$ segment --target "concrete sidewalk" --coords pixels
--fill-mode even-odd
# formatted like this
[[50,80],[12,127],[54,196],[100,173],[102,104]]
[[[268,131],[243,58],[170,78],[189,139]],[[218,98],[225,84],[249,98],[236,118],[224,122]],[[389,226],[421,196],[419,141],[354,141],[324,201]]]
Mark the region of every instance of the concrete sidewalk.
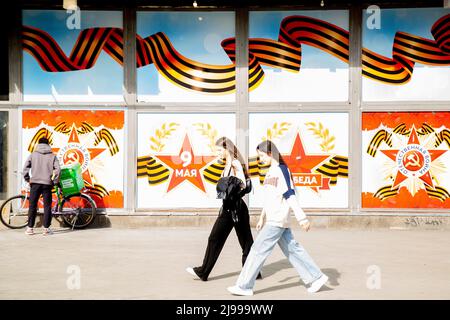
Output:
[[[195,280],[184,270],[188,266],[201,264],[210,228],[92,229],[77,231],[58,229],[53,236],[45,237],[40,234],[25,237],[24,230],[0,230],[0,299],[241,299],[450,299],[450,232],[440,230],[391,230],[387,229],[363,230],[313,229],[305,234],[295,225],[294,232],[297,240],[301,242],[322,269],[330,278],[329,284],[320,293],[308,294],[297,274],[277,246],[262,270],[264,280],[257,280],[254,297],[234,297],[226,292],[226,287],[234,284],[240,270],[241,252],[234,231],[230,236],[216,266],[207,282]],[[367,282],[377,285],[376,274],[380,271],[380,289],[368,289]],[[80,288],[76,290],[78,270]]]

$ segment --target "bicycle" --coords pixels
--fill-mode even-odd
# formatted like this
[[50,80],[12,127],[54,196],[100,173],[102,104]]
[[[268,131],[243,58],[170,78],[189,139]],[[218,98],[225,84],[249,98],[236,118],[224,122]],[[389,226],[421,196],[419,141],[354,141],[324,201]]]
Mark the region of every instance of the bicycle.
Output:
[[[52,194],[52,216],[58,220],[60,216],[65,225],[75,229],[79,229],[86,228],[94,222],[96,215],[96,205],[92,198],[87,194],[82,192],[67,196],[63,195],[59,186],[55,185],[53,193],[56,193],[56,199]],[[0,206],[0,220],[7,228],[16,229],[24,228],[28,223],[28,212],[30,192],[30,185],[27,183],[22,183],[22,193],[18,195],[9,198]],[[43,208],[43,200],[41,196],[38,205],[38,214],[44,214],[39,208]]]

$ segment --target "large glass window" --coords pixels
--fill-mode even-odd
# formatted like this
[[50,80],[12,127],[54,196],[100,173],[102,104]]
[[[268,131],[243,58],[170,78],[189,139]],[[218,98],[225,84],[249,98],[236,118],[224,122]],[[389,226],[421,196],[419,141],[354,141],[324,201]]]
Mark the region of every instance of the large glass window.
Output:
[[224,136],[235,142],[236,135],[235,115],[231,113],[216,114],[211,113],[171,114],[139,113],[137,118],[138,126],[137,193],[137,208],[218,208],[222,202],[216,198],[216,185],[224,167],[223,161],[217,156],[215,145],[216,139]]
[[251,113],[249,119],[249,166],[251,175],[255,178],[254,183],[254,192],[250,194],[250,207],[259,207],[263,206],[264,196],[262,185],[267,168],[260,164],[257,159],[256,148],[258,144],[265,140],[270,140],[275,143],[292,174],[293,181],[298,192],[297,194],[302,206],[310,208],[348,208],[348,158],[349,154],[348,137],[348,113]]
[[234,12],[137,12],[137,60],[138,102],[235,102],[235,48],[234,44],[235,28]]
[[384,9],[380,11],[378,24],[372,16],[366,13],[363,14],[363,89],[363,100],[370,101],[450,100],[450,9],[438,8],[414,8],[412,9]]
[[349,74],[348,70],[349,50],[349,18],[348,11],[300,11],[250,12],[249,67],[250,102],[257,102],[332,101],[348,101]]
[[123,52],[122,12],[116,11],[92,11],[84,10],[78,11],[46,10],[23,10],[23,92],[25,101],[78,102],[94,101],[111,102],[123,101],[123,70],[122,66]]
[[48,137],[53,151],[57,156],[62,166],[75,162],[80,163],[86,188],[99,208],[123,208],[124,202],[124,140],[125,136],[124,123],[124,112],[115,110],[23,110],[22,115],[22,164],[33,149],[40,137]]
[[362,207],[368,209],[391,208],[450,209],[450,112],[367,112],[362,114]]
[[0,22],[0,100],[9,100],[9,45],[8,32],[10,27],[9,23],[12,22],[7,19],[2,18]]
[[7,139],[8,139],[7,135],[8,127],[8,112],[4,111],[0,111],[0,199],[4,199],[6,197],[7,187],[7,166],[8,146]]

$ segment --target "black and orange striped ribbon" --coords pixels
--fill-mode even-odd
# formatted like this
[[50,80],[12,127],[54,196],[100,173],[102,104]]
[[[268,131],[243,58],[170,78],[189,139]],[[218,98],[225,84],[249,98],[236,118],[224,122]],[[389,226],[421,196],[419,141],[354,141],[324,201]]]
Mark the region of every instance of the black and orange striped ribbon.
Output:
[[[249,87],[252,91],[263,81],[264,75],[261,65],[297,72],[301,69],[301,45],[306,44],[324,51],[346,63],[349,63],[349,31],[325,21],[309,17],[295,15],[284,18],[281,23],[278,41],[269,39],[249,38]],[[224,39],[221,44],[232,63],[228,65],[210,65],[188,59],[178,52],[164,33],[159,32],[146,38],[136,36],[136,51],[137,67],[153,64],[162,75],[171,82],[186,89],[212,94],[226,94],[235,91],[235,38]],[[403,32],[397,32],[394,38],[392,58],[386,57],[364,48],[362,50],[362,71],[363,75],[374,80],[389,84],[404,84],[410,80],[416,62],[428,65],[450,65],[450,14],[444,16],[434,23],[431,30],[434,40],[423,38]],[[60,72],[89,69],[94,66],[102,50],[108,54],[117,62],[122,65],[123,61],[123,30],[119,28],[91,28],[83,30],[79,35],[71,54],[68,58],[55,40],[45,31],[24,25],[22,33],[24,50],[30,53],[38,62],[43,70],[51,72]]]
[[439,146],[445,141],[448,147],[450,148],[450,130],[445,128],[446,129],[444,129],[438,133],[435,133],[435,135],[436,141],[434,146],[437,147]]
[[101,141],[105,141],[106,144],[110,152],[111,156],[113,156],[119,152],[119,147],[114,137],[111,133],[107,128],[102,128],[100,131],[95,133],[96,138],[94,142],[94,146],[98,146],[99,145]]
[[403,32],[398,32],[395,34],[393,48],[393,58],[388,58],[371,51],[363,48],[362,57],[363,71],[363,75],[372,79],[391,84],[403,84],[409,81],[412,75],[415,62],[424,64],[437,66],[441,65],[450,65],[450,14],[444,16],[434,23],[431,30],[434,40],[430,40]]
[[168,180],[170,175],[170,171],[168,167],[157,159],[156,157],[151,155],[147,156],[138,157],[137,162],[137,177],[140,178],[147,177],[149,185],[157,185],[162,183]]
[[381,129],[376,133],[369,144],[369,145],[366,152],[370,155],[370,156],[375,157],[378,150],[382,142],[384,142],[390,147],[392,147],[392,133],[390,133],[383,129]]
[[93,184],[92,186],[90,185],[86,185],[86,188],[88,192],[90,195],[94,195],[100,198],[104,198],[106,196],[110,195],[109,191],[103,186],[99,184]]
[[53,134],[48,129],[44,128],[40,128],[35,134],[31,140],[29,144],[27,149],[29,153],[33,152],[38,143],[41,138],[46,138],[50,141],[49,142],[50,147],[53,143]]
[[211,164],[206,167],[203,171],[203,176],[206,181],[213,184],[218,184],[216,183],[220,180],[223,170],[225,169],[226,161],[225,159],[221,159],[219,158]]
[[348,178],[348,157],[338,156],[333,156],[331,159],[324,163],[323,163],[317,168],[313,171],[324,175],[330,179],[330,185],[336,185],[338,177]]
[[[105,141],[106,144],[110,153],[112,157],[119,152],[119,147],[113,135],[107,128],[103,128],[96,132],[93,126],[86,122],[82,122],[81,126],[76,129],[78,134],[85,134],[89,133],[94,132],[95,137],[94,146],[98,146],[101,141]],[[62,133],[68,135],[70,134],[71,129],[68,127],[66,122],[60,122],[52,129],[56,132]]]
[[23,48],[35,58],[43,70],[50,72],[61,72],[90,69],[94,66],[102,50],[109,54],[115,60],[121,65],[123,61],[123,33],[122,29],[116,28],[90,28],[81,31],[69,57],[68,58],[54,39],[45,31],[29,26],[23,26],[22,35]]
[[[430,198],[434,198],[442,202],[446,201],[446,199],[450,198],[450,194],[445,188],[438,186],[436,186],[433,188],[425,184],[425,190],[427,194]],[[375,198],[377,198],[383,201],[389,198],[394,197],[398,195],[400,189],[399,187],[395,188],[391,188],[394,186],[392,185],[386,185],[388,186],[384,186],[377,190],[373,196]]]
[[427,185],[425,185],[425,189],[429,197],[437,199],[441,201],[442,202],[446,201],[446,199],[450,198],[450,194],[445,188],[437,186],[434,187],[434,189],[430,187]]
[[399,187],[392,189],[393,185],[386,185],[388,186],[384,186],[378,189],[373,196],[375,198],[377,198],[381,200],[382,201],[387,199],[391,197],[396,197],[399,192]]
[[[332,157],[328,162],[322,163],[319,167],[314,170],[314,173],[318,173],[323,175],[330,179],[330,185],[336,185],[338,177],[348,178],[348,157],[338,156],[337,155]],[[270,165],[263,165],[259,163],[258,157],[250,157],[249,160],[249,172],[252,177],[258,176],[259,178],[260,184],[263,184],[265,176],[269,169]]]
[[[169,169],[154,156],[148,155],[150,156],[142,156],[137,158],[137,178],[147,178],[149,185],[158,185],[168,180],[170,175]],[[330,178],[330,184],[333,185],[337,184],[338,177],[348,178],[348,157],[335,156],[314,171]],[[203,177],[208,183],[216,184],[219,180],[226,164],[226,162],[222,159],[218,159],[203,169]],[[263,165],[259,162],[257,157],[249,157],[249,173],[250,177],[258,177],[261,185],[263,184],[265,177],[270,165]]]
[[[170,172],[169,168],[155,157],[151,155],[147,156],[137,157],[137,178],[147,178],[149,185],[157,185],[169,180]],[[218,159],[206,167],[203,171],[203,177],[208,183],[216,184],[220,178],[225,166],[225,161]]]
[[[393,129],[391,133],[384,129],[378,130],[373,137],[370,142],[366,152],[371,156],[375,157],[378,150],[382,142],[384,142],[390,147],[392,147],[392,133],[401,135],[406,136],[410,135],[412,129],[408,129],[405,123],[401,123]],[[430,125],[426,123],[422,123],[421,127],[416,130],[419,136],[429,135],[434,133],[435,141],[435,147],[438,147],[441,143],[445,141],[450,148],[450,132],[447,128],[439,132],[435,132],[435,129]]]
[[[187,89],[212,94],[218,94],[229,93],[235,90],[235,69],[233,64],[221,66],[205,64],[191,60],[178,53],[164,33],[160,32],[143,39],[137,35],[137,66],[140,67],[153,63],[161,75],[174,84]],[[228,47],[235,49],[234,38],[233,41],[226,42]]]
[[255,157],[251,157],[248,159],[249,167],[249,176],[254,177],[258,176],[261,185],[263,183],[266,175],[270,167],[270,165],[261,164],[258,157],[254,156]]

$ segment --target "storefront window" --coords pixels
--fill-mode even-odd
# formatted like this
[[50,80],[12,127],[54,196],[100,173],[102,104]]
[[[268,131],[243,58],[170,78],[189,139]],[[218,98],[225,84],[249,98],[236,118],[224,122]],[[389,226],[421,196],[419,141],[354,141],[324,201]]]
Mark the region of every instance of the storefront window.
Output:
[[113,110],[37,110],[23,110],[22,115],[22,164],[34,148],[40,137],[48,137],[53,151],[57,156],[61,165],[67,165],[74,162],[80,163],[82,169],[84,181],[87,191],[96,203],[98,208],[124,208],[124,141],[125,137],[124,122],[124,112]]
[[234,44],[235,28],[235,21],[234,12],[137,12],[137,60],[138,102],[235,102],[235,48]]
[[349,55],[349,19],[348,10],[340,11],[302,11],[250,12],[249,31],[250,35],[249,44],[249,85],[251,102],[335,101],[348,101],[349,71],[348,65]]
[[270,140],[276,145],[292,174],[293,182],[296,187],[298,197],[303,206],[309,208],[348,208],[348,162],[349,152],[348,113],[252,113],[249,118],[249,163],[250,173],[254,180],[254,192],[250,194],[250,207],[262,207],[264,199],[262,182],[268,169],[258,162],[256,150],[257,145],[265,140]]
[[379,23],[373,23],[372,19],[367,13],[363,13],[363,50],[362,54],[363,74],[363,101],[412,101],[416,100],[425,101],[450,100],[450,62],[449,39],[448,35],[450,31],[450,9],[438,8],[415,8],[413,9],[382,9],[379,15]]
[[221,137],[226,137],[234,142],[236,138],[235,115],[231,113],[215,114],[200,113],[185,114],[139,113],[137,119],[138,125],[137,191],[137,208],[218,208],[222,201],[217,199],[216,184],[225,166],[216,152],[215,141]]
[[7,135],[8,127],[8,112],[0,111],[0,199],[5,199],[7,191],[7,166],[8,146],[7,139],[8,139]]
[[0,100],[9,100],[9,40],[8,33],[10,26],[7,24],[10,22],[9,19],[1,19],[0,24]]
[[123,101],[123,43],[122,12],[116,11],[93,11],[83,10],[79,11],[51,10],[24,10],[22,35],[23,45],[23,92],[25,101],[78,102],[114,102]]
[[362,114],[362,207],[368,209],[391,208],[440,209],[450,209],[450,203],[450,142],[450,112],[367,112]]

